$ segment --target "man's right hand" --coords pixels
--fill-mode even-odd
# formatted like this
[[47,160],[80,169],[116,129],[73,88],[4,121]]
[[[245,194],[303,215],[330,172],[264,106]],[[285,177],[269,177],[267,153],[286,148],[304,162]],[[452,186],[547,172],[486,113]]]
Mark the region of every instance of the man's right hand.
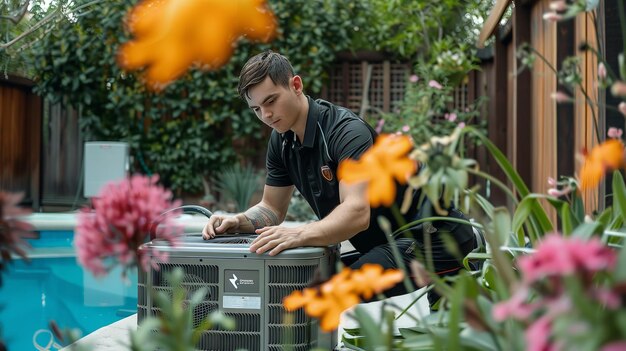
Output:
[[239,220],[234,216],[230,216],[214,215],[210,217],[208,222],[204,228],[202,232],[202,237],[206,240],[214,238],[217,235],[227,233],[227,232],[236,230],[239,226]]

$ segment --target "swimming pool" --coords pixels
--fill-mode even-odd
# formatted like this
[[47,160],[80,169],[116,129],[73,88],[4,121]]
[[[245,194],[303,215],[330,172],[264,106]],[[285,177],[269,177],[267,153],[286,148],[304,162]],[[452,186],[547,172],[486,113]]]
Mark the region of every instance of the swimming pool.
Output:
[[127,283],[121,279],[121,270],[116,269],[104,278],[95,278],[77,263],[73,246],[73,230],[56,230],[52,231],[40,230],[40,239],[30,241],[34,248],[29,252],[30,262],[19,259],[15,260],[2,275],[3,284],[0,288],[0,313],[1,335],[9,350],[17,351],[42,350],[57,350],[60,346],[53,338],[49,330],[49,321],[54,319],[61,328],[75,328],[80,330],[83,336],[135,313],[137,304],[137,273],[129,273]]

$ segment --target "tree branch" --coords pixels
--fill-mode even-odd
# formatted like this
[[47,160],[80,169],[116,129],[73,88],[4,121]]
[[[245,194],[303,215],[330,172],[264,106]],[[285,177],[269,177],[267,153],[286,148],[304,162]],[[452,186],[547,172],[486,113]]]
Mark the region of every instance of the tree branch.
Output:
[[0,15],[0,19],[4,19],[9,20],[15,24],[16,24],[23,18],[27,11],[30,1],[31,0],[25,0],[18,9],[17,9],[10,15]]

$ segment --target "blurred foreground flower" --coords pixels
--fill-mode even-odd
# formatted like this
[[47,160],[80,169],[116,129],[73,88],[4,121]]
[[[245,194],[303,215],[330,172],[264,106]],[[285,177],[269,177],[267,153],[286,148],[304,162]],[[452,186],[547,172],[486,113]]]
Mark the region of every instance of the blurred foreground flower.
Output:
[[[525,336],[528,350],[558,350],[579,349],[600,350],[604,346],[625,340],[626,325],[620,324],[626,317],[626,312],[623,308],[623,282],[616,281],[616,272],[618,257],[617,252],[603,243],[596,237],[586,240],[579,237],[565,237],[557,233],[546,236],[534,253],[518,258],[518,266],[522,276],[522,280],[510,299],[496,304],[493,309],[493,317],[497,322],[510,318],[520,321],[527,326]],[[599,326],[603,326],[602,333],[590,332]]]
[[383,270],[382,266],[375,264],[365,264],[358,270],[346,268],[318,287],[295,291],[284,298],[283,303],[286,310],[291,311],[304,307],[307,315],[321,319],[321,328],[326,331],[332,331],[338,327],[341,313],[347,309],[361,302],[361,297],[367,300],[371,299],[374,295],[382,292],[392,287],[403,279],[403,272],[395,269]]
[[[103,187],[98,197],[92,200],[94,211],[85,208],[79,215],[76,230],[76,245],[79,263],[97,276],[106,274],[115,264],[114,258],[124,267],[123,275],[129,269],[139,264],[147,271],[151,262],[148,255],[141,255],[138,250],[140,245],[144,243],[149,236],[150,231],[154,225],[161,224],[156,233],[156,237],[164,240],[174,247],[178,242],[178,235],[182,232],[182,228],[172,223],[172,218],[180,213],[176,211],[160,216],[165,211],[181,205],[179,200],[171,201],[172,193],[157,185],[158,177],[148,177],[135,175],[128,179],[123,180],[118,183],[110,183]],[[167,260],[166,254],[158,252],[151,253],[160,260]]]
[[[34,238],[35,234],[31,225],[18,219],[19,216],[23,216],[29,214],[30,210],[18,208],[17,205],[21,200],[24,194],[18,193],[10,193],[0,191],[0,272],[4,269],[7,262],[11,261],[11,255],[15,254],[27,260],[27,255],[24,249],[28,246],[24,239],[27,238]],[[2,282],[0,274],[0,284]]]
[[580,184],[581,190],[591,189],[597,187],[600,181],[607,171],[619,169],[624,163],[624,145],[620,140],[614,139],[610,139],[595,147],[589,152],[583,152],[584,158],[584,163],[580,171]]
[[193,64],[198,64],[202,69],[216,70],[228,62],[240,37],[263,42],[268,42],[276,36],[277,22],[264,0],[244,0],[232,1],[210,0],[143,0],[131,10],[127,18],[127,28],[136,38],[121,46],[118,55],[118,63],[123,69],[134,70],[146,67],[145,79],[149,87],[158,90],[179,77]]
[[374,145],[357,160],[348,159],[341,162],[338,169],[338,178],[348,183],[367,181],[368,185],[367,193],[372,207],[377,207],[381,205],[390,206],[395,199],[396,189],[395,180],[404,185],[410,176],[416,171],[416,162],[408,158],[408,154],[413,145],[409,137],[402,135],[385,135],[378,136]]

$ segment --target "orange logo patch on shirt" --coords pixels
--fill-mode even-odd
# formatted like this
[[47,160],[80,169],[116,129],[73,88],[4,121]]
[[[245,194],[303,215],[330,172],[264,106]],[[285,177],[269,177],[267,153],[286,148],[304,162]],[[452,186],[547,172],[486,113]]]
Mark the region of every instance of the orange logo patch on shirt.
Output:
[[321,173],[324,178],[325,179],[330,182],[331,181],[333,180],[333,173],[329,166],[325,165],[321,167]]

